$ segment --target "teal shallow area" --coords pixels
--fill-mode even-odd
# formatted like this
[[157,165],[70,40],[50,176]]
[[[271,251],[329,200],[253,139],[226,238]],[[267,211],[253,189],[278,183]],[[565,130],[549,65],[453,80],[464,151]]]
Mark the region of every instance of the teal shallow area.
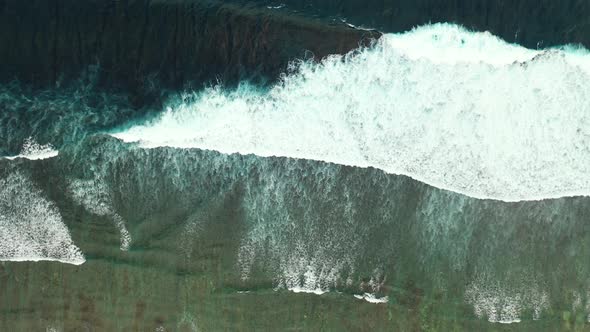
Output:
[[[433,188],[403,176],[388,175],[374,169],[360,169],[313,161],[223,154],[207,151],[164,148],[142,150],[107,136],[93,135],[53,159],[0,161],[0,179],[16,174],[34,184],[46,199],[54,203],[87,262],[77,266],[52,262],[5,262],[0,265],[0,326],[4,330],[37,330],[47,328],[59,330],[154,330],[162,326],[167,330],[368,330],[494,330],[585,329],[589,268],[588,198],[570,198],[529,202],[509,203],[475,199]],[[132,240],[127,251],[121,251],[121,232],[116,216],[121,218]],[[371,303],[353,297],[367,293],[389,302]],[[326,291],[321,295],[292,292],[288,290]],[[521,323],[503,324],[494,321],[517,321]]]

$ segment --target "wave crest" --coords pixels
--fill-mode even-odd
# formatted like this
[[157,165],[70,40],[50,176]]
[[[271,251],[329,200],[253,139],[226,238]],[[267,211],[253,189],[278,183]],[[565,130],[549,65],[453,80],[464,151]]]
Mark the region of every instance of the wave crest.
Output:
[[451,24],[437,24],[423,27],[404,34],[384,35],[373,47],[355,51],[345,56],[331,56],[319,64],[303,62],[297,72],[284,77],[282,82],[266,91],[244,84],[232,92],[216,86],[175,102],[155,120],[112,134],[127,142],[139,142],[145,148],[164,146],[207,149],[223,152],[310,159],[362,167],[375,167],[390,173],[406,175],[434,186],[475,197],[510,201],[529,200],[590,194],[590,121],[587,101],[590,97],[590,56],[586,50],[566,47],[549,50],[532,50],[506,43],[488,33],[475,33]]

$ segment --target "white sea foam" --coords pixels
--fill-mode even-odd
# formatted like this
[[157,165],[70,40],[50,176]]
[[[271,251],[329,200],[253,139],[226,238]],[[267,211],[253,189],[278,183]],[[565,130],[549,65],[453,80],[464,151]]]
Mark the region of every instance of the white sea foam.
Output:
[[388,296],[380,297],[376,297],[376,295],[369,293],[365,293],[361,295],[356,295],[355,293],[354,297],[361,300],[364,300],[370,303],[377,303],[375,304],[383,303],[387,303],[389,299],[388,300]]
[[341,17],[341,22],[345,24],[349,27],[358,30],[371,31],[375,31],[375,29],[371,28],[363,27],[365,26],[360,26],[349,23],[346,19],[342,18]]
[[32,160],[38,160],[52,158],[57,156],[59,152],[50,144],[42,145],[38,144],[32,137],[28,137],[25,141],[22,148],[20,153],[18,155],[5,157],[4,158],[12,160],[19,158],[22,158]]
[[294,252],[285,253],[284,257],[281,257],[280,272],[276,279],[279,288],[285,288],[295,293],[307,293],[321,295],[328,292],[330,288],[335,286],[339,274],[342,269],[342,263],[333,259],[325,258],[320,259],[307,257],[299,251]]
[[84,263],[85,259],[79,248],[74,244],[58,210],[52,202],[47,200],[27,177],[19,173],[13,173],[0,181],[0,261],[56,261],[78,265]]
[[385,35],[373,47],[352,53],[345,57],[331,56],[320,64],[304,63],[297,73],[285,76],[284,81],[264,92],[245,85],[231,92],[218,87],[208,89],[179,103],[174,103],[155,120],[112,134],[127,142],[138,142],[145,148],[164,146],[207,149],[222,152],[311,159],[361,167],[373,167],[395,174],[403,174],[434,186],[475,197],[509,201],[530,200],[590,194],[590,80],[590,55],[586,50],[570,47],[548,50],[532,50],[509,44],[488,33],[476,33],[448,23],[421,27],[407,33]]
[[110,192],[100,177],[89,181],[79,180],[70,181],[69,188],[73,198],[81,205],[95,215],[104,216],[108,217],[112,219],[120,234],[120,250],[124,251],[128,251],[132,240],[131,236],[126,227],[124,219],[117,213],[114,210]]
[[311,294],[320,295],[327,293],[328,291],[317,288],[313,289],[314,288],[308,288],[298,286],[294,286],[287,289],[295,293],[307,293]]
[[574,314],[580,314],[581,311],[585,314],[587,322],[590,322],[590,289],[585,290],[585,305],[583,302],[582,293],[577,291],[573,291],[573,299],[571,311]]
[[476,316],[479,318],[487,317],[489,322],[506,324],[517,323],[521,322],[522,311],[532,310],[534,320],[540,319],[542,313],[549,308],[548,294],[534,283],[525,286],[513,287],[507,287],[498,282],[482,278],[478,278],[468,286],[465,295],[466,302],[472,305]]

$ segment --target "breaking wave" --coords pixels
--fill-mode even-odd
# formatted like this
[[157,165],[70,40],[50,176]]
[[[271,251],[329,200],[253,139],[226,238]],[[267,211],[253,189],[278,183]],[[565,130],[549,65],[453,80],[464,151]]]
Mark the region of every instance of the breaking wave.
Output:
[[13,160],[18,158],[22,158],[32,160],[38,160],[56,157],[59,153],[51,144],[41,145],[36,142],[32,137],[28,137],[23,144],[21,151],[18,155],[14,156],[5,157],[6,159]]
[[59,212],[53,203],[44,198],[41,193],[27,177],[22,174],[15,172],[0,181],[0,261],[56,261],[78,265],[84,263],[85,259],[79,248],[73,242],[69,232]]
[[180,101],[170,102],[168,109],[155,119],[116,131],[112,135],[126,142],[138,142],[144,148],[164,146],[215,150],[221,152],[309,159],[361,167],[374,167],[389,173],[406,175],[434,186],[474,197],[509,201],[532,200],[590,194],[590,110],[586,101],[590,99],[590,54],[586,50],[572,46],[543,50],[532,50],[507,43],[488,33],[471,32],[455,25],[437,24],[420,27],[407,33],[385,35],[371,47],[357,50],[345,56],[331,56],[319,64],[302,62],[278,84],[265,91],[245,84],[231,91],[218,86],[183,96]]

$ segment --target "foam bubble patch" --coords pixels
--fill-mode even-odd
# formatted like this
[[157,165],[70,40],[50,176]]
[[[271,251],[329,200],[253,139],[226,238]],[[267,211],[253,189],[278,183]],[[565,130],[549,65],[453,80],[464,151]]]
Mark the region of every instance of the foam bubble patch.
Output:
[[22,147],[21,151],[18,155],[14,156],[5,157],[6,159],[13,160],[18,158],[22,158],[32,160],[38,160],[51,158],[56,157],[59,153],[51,144],[47,144],[43,145],[39,144],[31,137],[27,138]]
[[120,234],[120,250],[124,251],[128,251],[132,240],[131,236],[125,225],[125,220],[118,214],[114,210],[112,200],[109,189],[100,178],[96,178],[96,179],[84,181],[85,180],[74,180],[70,182],[69,187],[70,192],[76,202],[95,215],[108,217],[112,219]]
[[84,263],[85,259],[79,248],[73,242],[69,232],[57,208],[51,201],[47,200],[28,178],[19,173],[13,173],[6,178],[0,180],[0,261],[56,261],[78,265]]

